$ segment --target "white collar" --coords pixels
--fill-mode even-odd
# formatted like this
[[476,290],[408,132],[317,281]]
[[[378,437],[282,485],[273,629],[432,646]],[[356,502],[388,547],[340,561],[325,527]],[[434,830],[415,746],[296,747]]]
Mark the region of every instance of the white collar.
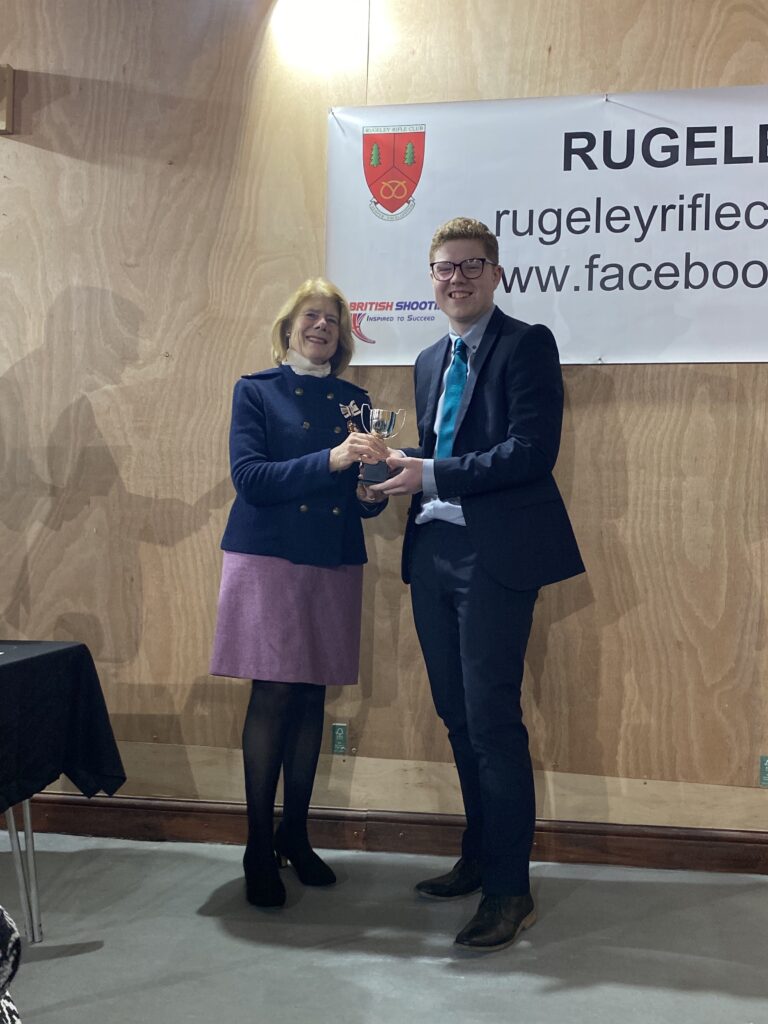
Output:
[[300,375],[309,375],[319,377],[327,377],[331,372],[330,360],[321,364],[315,364],[292,348],[288,348],[285,354],[283,361],[283,365],[289,365],[294,372]]

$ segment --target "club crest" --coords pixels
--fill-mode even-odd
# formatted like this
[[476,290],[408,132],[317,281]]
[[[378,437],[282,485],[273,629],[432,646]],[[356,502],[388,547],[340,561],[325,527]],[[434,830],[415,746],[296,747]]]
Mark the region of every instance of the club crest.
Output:
[[426,126],[422,124],[363,128],[363,164],[366,181],[373,198],[369,206],[374,214],[384,220],[398,220],[408,215],[415,204],[413,194],[420,180],[424,162]]

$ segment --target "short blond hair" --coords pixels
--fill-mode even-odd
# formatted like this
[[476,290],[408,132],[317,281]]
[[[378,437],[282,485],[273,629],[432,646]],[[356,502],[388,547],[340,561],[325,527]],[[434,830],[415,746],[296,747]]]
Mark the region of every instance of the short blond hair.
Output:
[[339,339],[337,349],[330,361],[332,373],[339,375],[349,366],[354,352],[354,342],[351,325],[351,317],[348,302],[336,285],[321,277],[305,280],[283,304],[273,324],[271,334],[272,354],[275,365],[282,365],[287,352],[294,319],[299,308],[308,300],[321,297],[336,302],[339,312]]
[[433,261],[435,253],[447,242],[458,240],[477,240],[482,243],[485,252],[486,258],[495,264],[499,264],[499,248],[497,238],[484,223],[469,217],[456,217],[440,226],[436,231],[432,239],[429,252],[429,261]]

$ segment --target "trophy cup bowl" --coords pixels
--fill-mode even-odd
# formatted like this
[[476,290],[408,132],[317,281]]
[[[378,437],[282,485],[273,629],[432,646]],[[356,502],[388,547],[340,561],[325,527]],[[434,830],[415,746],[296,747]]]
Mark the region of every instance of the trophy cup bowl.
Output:
[[[377,408],[373,408],[366,403],[362,406],[360,420],[365,431],[386,441],[397,434],[403,429],[405,422],[405,412],[401,409],[396,410]],[[377,463],[363,464],[360,480],[367,484],[380,483],[388,479],[389,470],[385,461],[381,461]],[[368,426],[366,424],[363,410],[368,410]]]

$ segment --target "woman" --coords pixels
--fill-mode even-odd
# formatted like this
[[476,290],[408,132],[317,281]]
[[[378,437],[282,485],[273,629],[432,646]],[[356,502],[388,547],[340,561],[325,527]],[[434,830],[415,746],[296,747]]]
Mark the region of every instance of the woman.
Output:
[[[243,377],[235,386],[230,437],[231,473],[237,493],[222,541],[224,560],[211,674],[253,679],[243,734],[243,749],[248,817],[248,838],[243,861],[248,902],[258,906],[281,906],[286,896],[275,859],[289,860],[304,885],[331,885],[336,879],[332,869],[309,847],[307,817],[321,743],[326,686],[357,683],[363,562],[367,561],[361,519],[378,514],[385,505],[358,484],[359,462],[378,462],[389,454],[384,442],[361,431],[360,406],[369,399],[365,391],[339,377],[349,364],[354,349],[348,304],[335,286],[321,278],[306,281],[285,303],[272,327],[272,352],[276,368]],[[281,823],[273,837],[274,800],[281,766],[284,779],[284,809]]]

